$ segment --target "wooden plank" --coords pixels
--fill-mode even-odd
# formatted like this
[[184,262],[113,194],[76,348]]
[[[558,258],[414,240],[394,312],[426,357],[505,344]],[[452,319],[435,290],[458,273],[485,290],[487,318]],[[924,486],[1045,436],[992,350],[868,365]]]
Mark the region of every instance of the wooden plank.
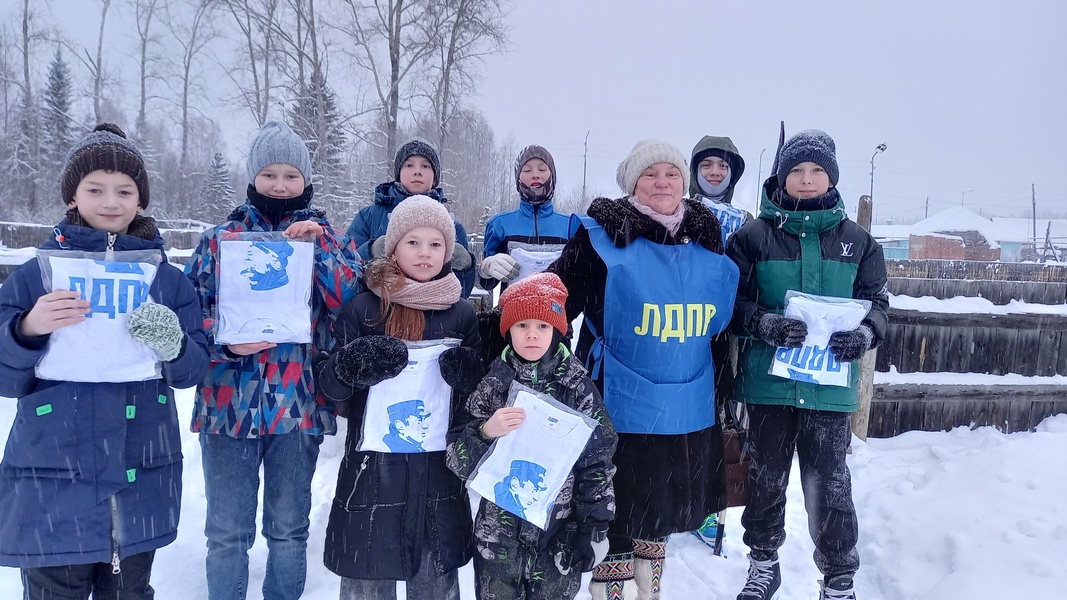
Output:
[[1024,431],[1028,431],[1029,425],[1030,412],[1032,400],[1025,398],[1012,397],[1008,402],[1009,406],[1008,419],[1008,428],[1007,433],[1011,433]]
[[897,403],[890,401],[872,402],[870,417],[868,427],[868,438],[887,438],[894,436],[895,420],[895,416],[897,408]]
[[905,432],[922,430],[923,412],[923,402],[898,402],[896,414],[896,423],[894,429],[894,435],[898,435]]
[[[1062,332],[1039,330],[1035,332],[1029,332],[1029,339],[1024,342],[1023,331],[1020,331],[1020,338],[1021,360],[1016,360],[1015,364],[1032,364],[1032,374],[1039,376],[1051,376],[1057,374],[1057,366],[1059,355],[1059,349],[1061,344]],[[1027,361],[1030,357],[1033,361]]]
[[1036,426],[1047,417],[1052,415],[1056,401],[1032,401],[1030,409],[1029,421],[1027,431],[1033,431]]
[[926,400],[921,403],[922,407],[922,415],[921,430],[926,431],[938,431],[942,429],[942,415],[944,407],[944,402],[937,400]]
[[900,325],[926,325],[948,327],[965,327],[1011,329],[1039,329],[1059,331],[1067,331],[1067,315],[1032,313],[1022,313],[1001,315],[991,314],[956,313],[937,313],[890,308],[888,314],[890,322]]

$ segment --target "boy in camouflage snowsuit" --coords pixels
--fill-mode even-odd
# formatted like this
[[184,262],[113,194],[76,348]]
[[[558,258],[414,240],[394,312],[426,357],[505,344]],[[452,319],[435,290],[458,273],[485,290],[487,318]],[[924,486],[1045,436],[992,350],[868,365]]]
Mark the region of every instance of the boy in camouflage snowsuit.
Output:
[[611,462],[618,439],[597,388],[561,341],[568,327],[564,313],[567,291],[555,274],[537,274],[508,287],[501,296],[501,330],[509,344],[468,400],[462,431],[449,444],[446,456],[448,466],[464,481],[470,476],[495,439],[520,427],[525,417],[521,408],[505,407],[512,380],[546,394],[589,417],[598,423],[550,510],[545,531],[486,499],[482,499],[474,526],[476,548],[474,558],[477,597],[482,600],[509,600],[523,598],[530,600],[573,599],[579,591],[582,573],[591,571],[607,552],[607,529],[615,510],[612,479],[615,469]]

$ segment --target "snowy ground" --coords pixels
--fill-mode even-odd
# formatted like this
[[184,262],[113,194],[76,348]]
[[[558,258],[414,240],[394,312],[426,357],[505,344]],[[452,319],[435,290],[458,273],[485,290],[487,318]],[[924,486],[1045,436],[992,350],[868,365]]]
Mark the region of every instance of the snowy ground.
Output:
[[[990,428],[958,429],[948,433],[915,432],[884,440],[856,441],[850,460],[861,527],[860,553],[863,564],[856,581],[860,599],[953,600],[1019,599],[1048,600],[1064,598],[1067,583],[1067,415],[1048,418],[1035,433],[1002,434]],[[199,447],[195,437],[187,433],[183,443],[186,461],[183,515],[177,542],[158,552],[153,578],[158,600],[183,600],[207,597],[202,565],[206,551],[202,531],[205,511]],[[743,583],[747,565],[741,540],[740,511],[732,508],[728,517],[726,560],[715,556],[689,535],[674,536],[670,542],[664,584],[664,599],[733,599]],[[322,566],[323,539],[343,438],[338,435],[324,443],[315,480],[306,600],[332,600],[338,596],[338,578]],[[795,468],[789,494],[787,542],[781,553],[785,589],[779,600],[814,599],[817,595],[819,574],[813,565],[799,482]],[[266,549],[261,537],[251,551],[251,598],[257,598],[263,574]],[[22,596],[18,570],[0,567],[0,599]],[[0,441],[5,441],[15,410],[15,403],[0,398]],[[460,572],[464,598],[473,598],[473,574],[469,565]],[[183,393],[179,404],[184,424],[192,411],[190,395]]]

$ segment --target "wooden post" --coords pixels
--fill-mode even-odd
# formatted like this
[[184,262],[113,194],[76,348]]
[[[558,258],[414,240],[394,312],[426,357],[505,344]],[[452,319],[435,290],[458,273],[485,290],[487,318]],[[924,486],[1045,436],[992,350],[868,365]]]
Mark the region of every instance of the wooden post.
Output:
[[[858,410],[852,414],[852,429],[854,434],[862,440],[867,440],[871,403],[875,388],[873,383],[877,351],[871,349],[860,360],[858,364],[860,371],[858,386]],[[857,223],[869,232],[872,224],[873,203],[870,196],[862,195],[859,200],[857,211]]]

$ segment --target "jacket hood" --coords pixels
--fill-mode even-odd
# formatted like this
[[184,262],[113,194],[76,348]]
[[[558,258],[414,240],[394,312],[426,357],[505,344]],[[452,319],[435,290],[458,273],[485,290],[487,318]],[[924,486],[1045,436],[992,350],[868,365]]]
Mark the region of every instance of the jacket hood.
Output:
[[689,190],[690,197],[695,198],[704,195],[698,184],[699,170],[699,163],[714,151],[720,151],[724,156],[731,169],[731,181],[723,200],[728,203],[732,200],[733,192],[745,169],[745,163],[736,146],[729,137],[709,136],[704,136],[694,147],[691,154],[690,167],[691,174]]
[[831,189],[837,196],[837,203],[831,208],[822,210],[806,211],[795,211],[784,209],[772,200],[779,187],[777,176],[773,173],[763,184],[759,218],[770,221],[776,227],[794,235],[799,235],[802,230],[821,232],[836,227],[839,223],[848,219],[844,204],[836,187]]
[[[380,184],[375,188],[375,193],[374,202],[392,210],[400,202],[415,194],[410,194],[403,190],[399,183],[394,181]],[[448,202],[439,186],[430,190],[422,195],[428,196],[442,203]]]

